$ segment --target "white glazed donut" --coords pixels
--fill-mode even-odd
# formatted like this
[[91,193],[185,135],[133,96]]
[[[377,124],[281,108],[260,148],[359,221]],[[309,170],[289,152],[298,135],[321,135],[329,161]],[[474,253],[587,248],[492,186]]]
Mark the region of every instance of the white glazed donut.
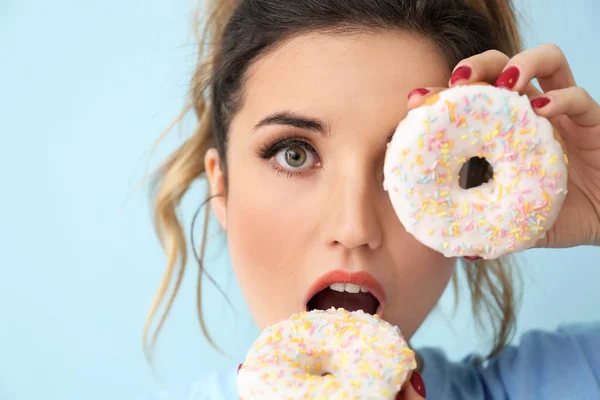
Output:
[[239,370],[237,379],[239,396],[241,400],[318,399],[395,399],[406,379],[416,367],[415,354],[408,346],[399,329],[375,316],[360,311],[352,312],[333,308],[324,311],[320,310],[299,313],[264,330],[249,351],[243,364]]
[[[483,84],[472,84],[452,88],[427,97],[423,106],[413,109],[399,125],[387,149],[384,170],[384,187],[402,224],[417,240],[448,257],[467,256],[491,259],[532,247],[555,222],[567,192],[567,159],[558,135],[548,120],[535,114],[527,97],[512,91]],[[459,187],[459,174],[463,165],[473,157],[485,158],[493,169],[493,178],[480,186],[469,189]]]

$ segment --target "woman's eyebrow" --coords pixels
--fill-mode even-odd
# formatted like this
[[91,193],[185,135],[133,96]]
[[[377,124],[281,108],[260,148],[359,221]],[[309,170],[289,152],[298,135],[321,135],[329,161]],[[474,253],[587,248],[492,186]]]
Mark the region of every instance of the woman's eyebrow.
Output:
[[315,132],[325,137],[329,137],[330,131],[329,126],[321,120],[305,117],[301,115],[286,111],[282,112],[278,112],[262,119],[259,123],[255,125],[254,130],[267,125],[287,125]]

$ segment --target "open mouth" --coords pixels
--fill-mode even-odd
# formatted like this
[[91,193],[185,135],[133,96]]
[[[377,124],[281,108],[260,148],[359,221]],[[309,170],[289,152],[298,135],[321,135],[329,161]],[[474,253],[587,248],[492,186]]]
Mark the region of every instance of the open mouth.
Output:
[[337,308],[343,308],[348,311],[356,311],[360,310],[370,314],[376,314],[380,304],[377,298],[369,291],[364,287],[359,285],[348,283],[333,283],[328,287],[318,292],[307,302],[307,311],[318,310],[326,310],[332,307]]
[[[348,311],[356,311],[361,310],[369,314],[373,314],[380,313],[382,290],[378,283],[367,273],[349,274],[338,271],[335,271],[322,277],[315,285],[312,292],[315,293],[306,304],[307,311],[318,310],[326,310],[332,307],[337,308],[342,308]],[[373,290],[381,292],[377,295],[372,293]],[[354,281],[354,283],[347,282]]]

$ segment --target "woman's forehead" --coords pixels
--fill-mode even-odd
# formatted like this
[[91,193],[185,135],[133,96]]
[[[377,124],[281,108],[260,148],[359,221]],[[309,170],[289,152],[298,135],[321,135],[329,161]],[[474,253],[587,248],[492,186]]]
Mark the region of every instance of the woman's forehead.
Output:
[[370,33],[332,34],[312,33],[294,37],[268,53],[254,63],[248,71],[243,97],[241,112],[250,118],[249,123],[255,123],[267,114],[288,111],[314,115],[317,111],[324,119],[346,118],[350,115],[379,115],[402,112],[406,107],[406,94],[416,87],[441,86],[447,82],[449,72],[440,56],[430,42],[409,34],[390,32]]

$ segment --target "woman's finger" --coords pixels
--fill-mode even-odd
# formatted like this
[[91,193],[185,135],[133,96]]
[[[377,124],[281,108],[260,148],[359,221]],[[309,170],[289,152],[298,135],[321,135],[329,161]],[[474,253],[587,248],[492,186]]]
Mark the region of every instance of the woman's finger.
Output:
[[421,376],[417,371],[413,371],[409,378],[409,381],[400,393],[397,395],[396,400],[424,400],[426,397],[426,391],[425,386],[423,380]]
[[449,87],[474,82],[484,82],[493,83],[502,72],[510,59],[506,54],[496,50],[490,50],[465,59],[458,63],[453,72],[449,81]]
[[419,373],[414,370],[410,377],[410,382],[402,392],[398,395],[397,399],[406,400],[424,400],[426,397],[426,391],[423,379]]
[[502,73],[495,82],[496,86],[511,89],[517,91],[522,92],[532,80],[537,78],[541,88],[545,92],[560,89],[564,89],[576,85],[574,77],[565,55],[556,45],[550,44],[546,44],[518,54],[509,61],[504,68]]
[[435,94],[448,88],[436,87],[430,87],[428,88],[418,88],[411,91],[408,96],[408,110],[411,110],[420,106],[426,103],[426,101],[433,99]]
[[[507,65],[511,60],[506,54],[496,50],[490,50],[483,53],[475,55],[460,62],[454,70],[449,83],[450,87],[469,83],[484,82],[494,84],[505,69]],[[542,93],[530,82],[528,82],[523,87],[515,90],[530,97],[537,97]]]
[[536,98],[531,101],[533,107],[537,114],[545,117],[549,119],[561,115],[566,115],[573,122],[581,126],[591,126],[600,125],[600,106],[589,94],[586,90],[580,87],[569,87],[569,88],[550,91],[541,96]]

